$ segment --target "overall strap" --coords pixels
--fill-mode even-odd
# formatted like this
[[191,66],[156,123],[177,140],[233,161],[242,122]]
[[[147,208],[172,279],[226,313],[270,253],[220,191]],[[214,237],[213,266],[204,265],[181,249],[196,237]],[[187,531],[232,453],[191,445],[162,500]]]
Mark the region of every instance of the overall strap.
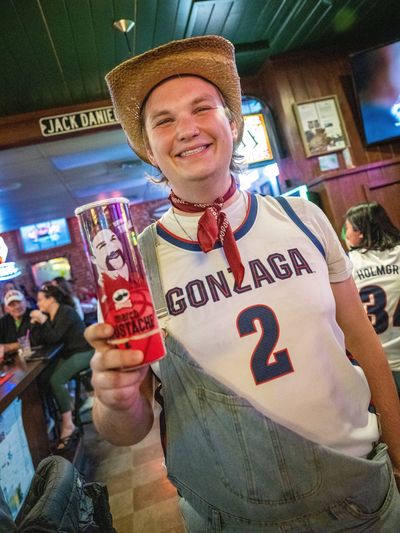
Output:
[[138,239],[141,253],[145,264],[146,271],[149,281],[158,319],[161,319],[168,315],[168,310],[161,281],[158,265],[157,252],[156,253],[157,241],[156,224],[154,223],[144,229],[144,231],[140,234]]
[[306,235],[313,243],[323,256],[326,260],[326,255],[324,247],[318,239],[305,224],[304,224],[285,198],[280,196],[275,198],[281,206],[282,208],[291,219]]

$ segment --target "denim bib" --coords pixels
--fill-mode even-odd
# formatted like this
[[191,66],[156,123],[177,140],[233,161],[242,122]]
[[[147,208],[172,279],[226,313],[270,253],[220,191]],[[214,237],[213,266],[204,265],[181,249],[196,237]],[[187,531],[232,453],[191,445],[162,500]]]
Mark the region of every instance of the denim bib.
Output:
[[[301,533],[308,532],[370,531],[393,533],[400,529],[400,497],[396,489],[386,445],[378,444],[367,459],[344,455],[330,448],[311,442],[260,413],[247,401],[207,374],[178,341],[166,332],[166,345],[168,354],[160,363],[160,375],[165,408],[167,439],[166,461],[169,478],[183,498],[182,510],[189,532],[223,531],[240,533],[269,531]],[[144,230],[139,239],[140,245],[159,318],[164,318],[168,313],[158,269],[157,256],[157,237],[154,224]]]

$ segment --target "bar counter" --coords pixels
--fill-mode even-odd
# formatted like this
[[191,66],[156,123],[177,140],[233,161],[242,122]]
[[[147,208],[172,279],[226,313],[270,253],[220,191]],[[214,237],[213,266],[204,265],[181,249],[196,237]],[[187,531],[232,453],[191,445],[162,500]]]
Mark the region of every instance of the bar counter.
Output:
[[[49,455],[50,451],[50,447],[45,419],[43,411],[42,403],[36,378],[60,351],[63,344],[50,347],[43,347],[35,350],[35,360],[24,363],[16,355],[14,363],[5,366],[4,371],[8,371],[12,372],[12,376],[0,385],[0,415],[16,398],[20,398],[22,403],[22,420],[30,451],[33,464],[35,468],[42,459]],[[0,420],[0,434],[2,429]]]

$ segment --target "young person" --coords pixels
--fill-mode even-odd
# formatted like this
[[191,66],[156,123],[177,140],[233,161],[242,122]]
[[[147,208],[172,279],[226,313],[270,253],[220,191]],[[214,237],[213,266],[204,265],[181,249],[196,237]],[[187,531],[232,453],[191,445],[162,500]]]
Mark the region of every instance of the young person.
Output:
[[[363,309],[351,275],[351,267],[328,220],[316,206],[301,199],[281,200],[246,194],[238,190],[230,169],[242,132],[241,93],[232,44],[218,36],[203,36],[172,42],[120,64],[106,77],[118,118],[136,154],[159,169],[171,188],[171,208],[160,221],[143,231],[140,242],[169,353],[154,370],[161,380],[166,422],[166,461],[169,478],[179,491],[181,509],[189,532],[340,531],[370,527],[380,531],[393,531],[400,520],[399,498],[386,449],[387,443],[395,474],[400,473],[400,424],[399,405],[394,383],[379,341]],[[143,439],[153,424],[153,374],[148,366],[128,373],[119,370],[143,362],[142,352],[114,349],[107,342],[113,331],[109,325],[99,324],[87,329],[87,338],[96,349],[92,364],[95,393],[94,418],[98,430],[114,444],[130,445]],[[377,419],[370,397],[381,416],[385,444],[380,443]],[[362,366],[345,354],[347,348]]]
[[380,339],[394,377],[400,396],[400,231],[393,224],[384,208],[377,202],[358,204],[348,210],[345,217],[346,243],[349,249],[349,256],[353,265],[353,276],[366,312],[374,328]]

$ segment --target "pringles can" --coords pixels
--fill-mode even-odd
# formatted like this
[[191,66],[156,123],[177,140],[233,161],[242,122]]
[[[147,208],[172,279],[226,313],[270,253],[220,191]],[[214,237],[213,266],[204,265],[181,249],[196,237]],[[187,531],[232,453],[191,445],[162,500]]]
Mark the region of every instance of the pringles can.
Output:
[[144,354],[143,365],[151,363],[162,358],[165,354],[162,332],[159,327],[152,299],[129,208],[129,200],[125,198],[110,198],[77,207],[75,214],[78,218],[81,231],[97,285],[97,294],[104,321],[114,327],[114,333],[109,342],[120,349],[130,349],[141,350]]

